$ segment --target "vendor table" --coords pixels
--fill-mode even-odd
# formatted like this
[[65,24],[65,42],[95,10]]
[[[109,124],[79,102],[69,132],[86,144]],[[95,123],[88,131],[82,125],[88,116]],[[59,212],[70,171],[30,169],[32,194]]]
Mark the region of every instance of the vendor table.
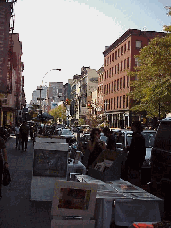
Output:
[[[103,184],[107,189],[98,189],[96,199],[96,207],[95,212],[96,228],[109,228],[112,220],[116,222],[114,223],[119,226],[130,226],[134,222],[157,222],[161,221],[160,211],[159,209],[159,205],[163,200],[157,197],[152,195],[144,190],[121,179],[119,180],[105,183],[104,181]],[[90,183],[95,180],[95,179],[86,175],[79,175],[76,180],[80,181]],[[102,181],[96,179],[96,183],[99,185],[102,185]]]

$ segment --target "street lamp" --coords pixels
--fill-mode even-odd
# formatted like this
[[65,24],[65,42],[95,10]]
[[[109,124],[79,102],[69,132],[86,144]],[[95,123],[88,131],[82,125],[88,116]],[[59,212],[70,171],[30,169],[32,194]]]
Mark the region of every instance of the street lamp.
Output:
[[55,70],[61,71],[61,69],[53,69],[49,70],[43,77],[42,80],[42,84],[43,86],[43,81],[46,76],[50,71]]

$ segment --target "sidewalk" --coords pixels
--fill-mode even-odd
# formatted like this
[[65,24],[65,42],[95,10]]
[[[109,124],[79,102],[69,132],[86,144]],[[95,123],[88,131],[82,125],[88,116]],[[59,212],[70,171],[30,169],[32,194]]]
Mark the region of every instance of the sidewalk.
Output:
[[22,228],[26,227],[31,228],[50,228],[51,220],[51,210],[52,202],[44,202],[30,201],[31,189],[32,170],[33,158],[33,146],[32,141],[28,141],[28,148],[26,152],[21,151],[15,149],[15,137],[11,136],[8,140],[6,144],[8,154],[8,158],[9,168],[12,180],[9,186],[2,186],[2,198],[0,201],[0,228]]

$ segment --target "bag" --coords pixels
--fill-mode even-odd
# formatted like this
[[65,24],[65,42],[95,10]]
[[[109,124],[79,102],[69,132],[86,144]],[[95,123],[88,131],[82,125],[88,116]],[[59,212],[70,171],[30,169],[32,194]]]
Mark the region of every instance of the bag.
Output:
[[11,177],[10,176],[9,169],[5,167],[4,166],[3,173],[3,185],[5,186],[9,185],[10,181],[11,183]]

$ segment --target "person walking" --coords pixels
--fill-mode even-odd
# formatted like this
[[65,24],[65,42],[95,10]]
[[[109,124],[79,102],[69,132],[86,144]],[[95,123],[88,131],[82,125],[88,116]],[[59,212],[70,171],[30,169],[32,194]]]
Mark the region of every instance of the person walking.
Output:
[[20,127],[20,131],[22,142],[22,150],[25,150],[26,152],[27,148],[28,137],[29,131],[29,127],[27,126],[27,122],[25,121],[23,121],[23,123]]
[[20,151],[20,125],[18,122],[17,125],[15,128],[16,142],[16,148],[15,146],[16,150],[18,148]]
[[145,159],[146,154],[145,139],[143,135],[141,134],[142,130],[141,122],[139,121],[135,121],[132,123],[131,130],[133,131],[131,143],[127,148],[128,153],[126,163],[128,179],[129,182],[138,186],[142,185],[141,184],[140,179],[140,171],[143,163]]
[[2,187],[2,181],[3,169],[4,167],[8,168],[7,157],[7,152],[5,143],[4,139],[0,136],[0,151],[1,149],[0,154],[0,200],[2,197],[1,189]]

